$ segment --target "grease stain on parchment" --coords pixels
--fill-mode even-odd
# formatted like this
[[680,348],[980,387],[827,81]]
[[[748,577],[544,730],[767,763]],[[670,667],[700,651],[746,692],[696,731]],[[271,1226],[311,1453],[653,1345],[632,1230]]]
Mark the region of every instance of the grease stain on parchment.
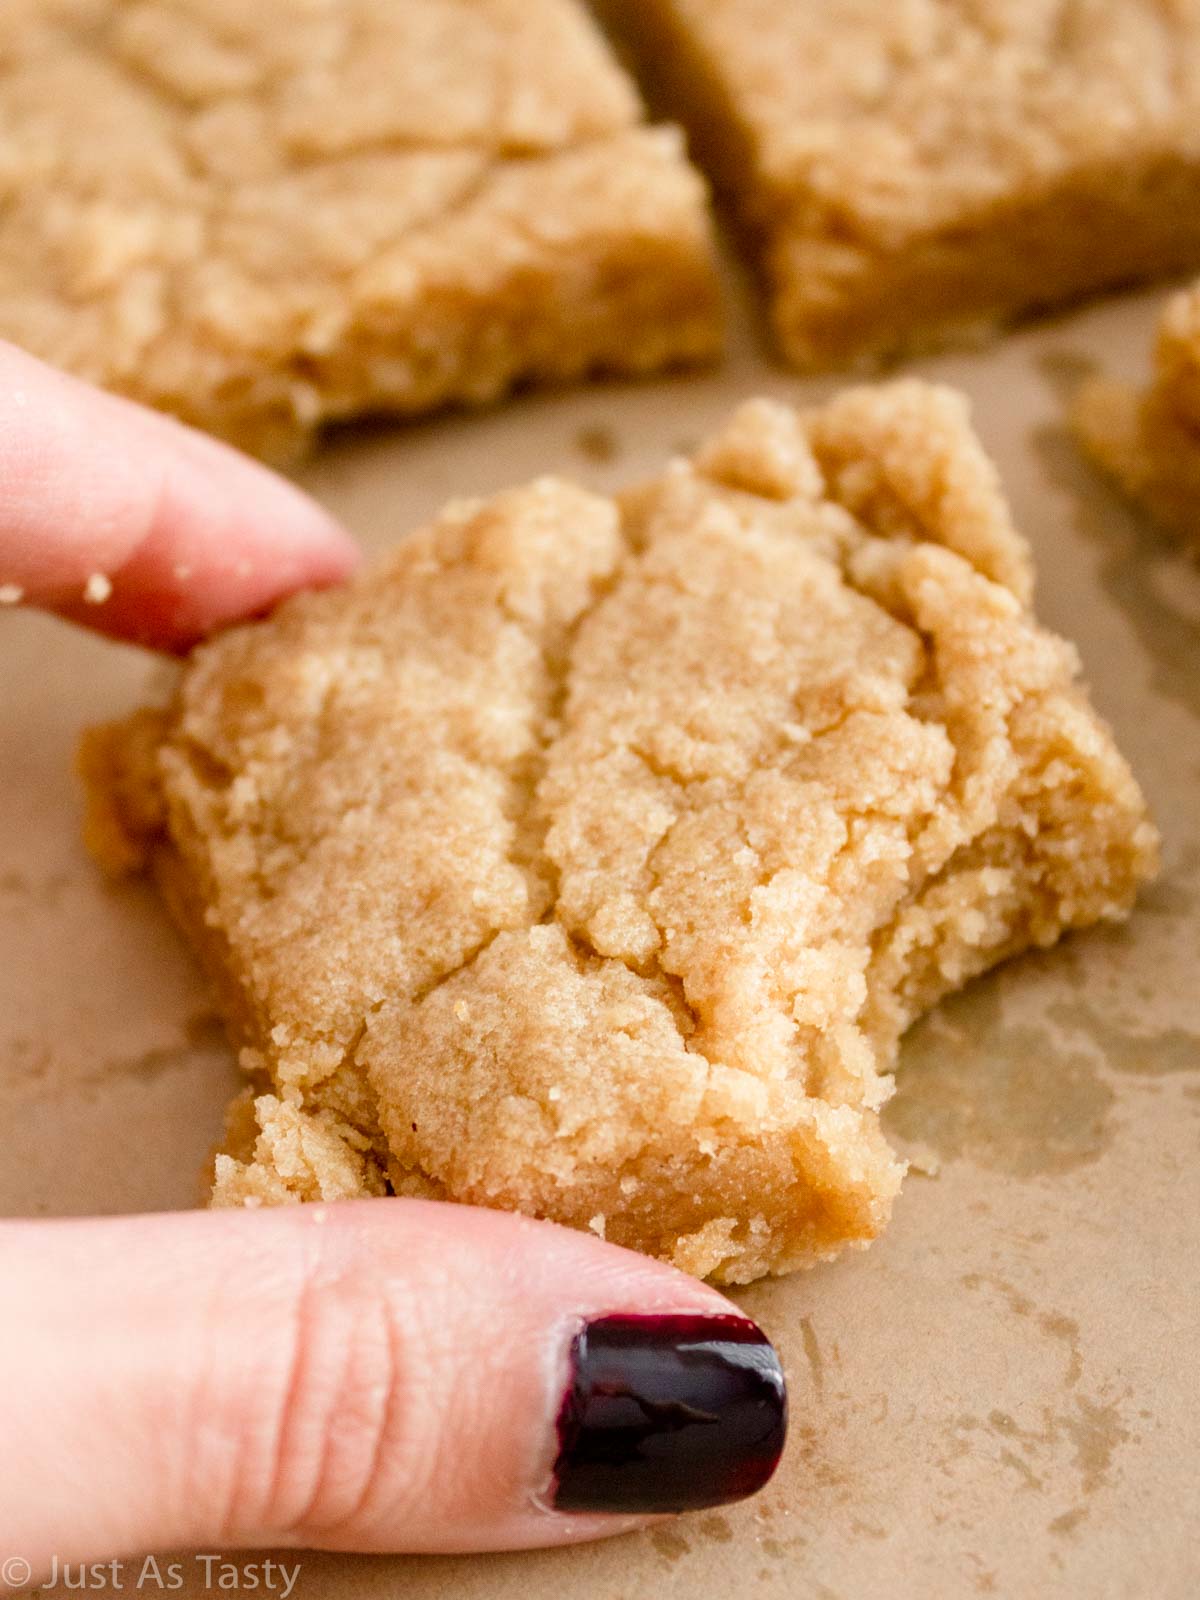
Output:
[[692,1553],[695,1547],[685,1535],[684,1529],[699,1534],[704,1542],[726,1544],[732,1542],[735,1536],[729,1521],[722,1515],[714,1513],[698,1518],[689,1519],[687,1523],[678,1526],[670,1525],[649,1530],[647,1535],[650,1545],[661,1559],[671,1564]]
[[973,1292],[992,1290],[1002,1298],[1013,1315],[1030,1319],[1047,1338],[1060,1342],[1066,1347],[1067,1361],[1063,1382],[1065,1388],[1074,1388],[1083,1372],[1079,1323],[1062,1312],[1041,1310],[1027,1294],[1002,1277],[972,1272],[964,1275],[961,1280],[964,1287]]
[[131,1080],[148,1084],[172,1072],[189,1070],[203,1064],[226,1043],[224,1029],[210,1030],[207,1026],[194,1028],[189,1018],[184,1041],[80,1063],[58,1060],[50,1049],[23,1038],[9,1041],[7,1049],[0,1050],[0,1090],[20,1101],[28,1102],[68,1093],[95,1095],[114,1083]]
[[1018,1489],[1039,1492],[1044,1488],[1044,1480],[1036,1474],[1026,1459],[1010,1449],[1001,1449],[999,1456],[1000,1463],[1015,1471],[1018,1481]]
[[803,1317],[800,1322],[804,1351],[812,1374],[813,1386],[818,1396],[824,1395],[824,1360],[811,1318]]
[[710,1514],[699,1520],[698,1525],[699,1530],[708,1540],[719,1543],[730,1543],[734,1537],[733,1531],[727,1519],[719,1514]]
[[220,1015],[211,1009],[206,1008],[191,1012],[184,1021],[184,1033],[188,1043],[196,1049],[217,1050],[229,1047],[227,1029]]
[[17,1037],[8,1041],[7,1047],[0,1055],[0,1087],[7,1089],[20,1089],[30,1094],[41,1092],[50,1084],[53,1076],[54,1058],[49,1048],[35,1040],[24,1037]]
[[1049,1492],[1048,1483],[1061,1481],[1061,1468],[1065,1465],[1075,1472],[1081,1503],[1054,1518],[1047,1526],[1053,1534],[1068,1535],[1088,1514],[1088,1498],[1110,1481],[1117,1449],[1132,1437],[1117,1400],[1077,1392],[1084,1370],[1078,1322],[1064,1313],[1041,1309],[1028,1294],[1003,1277],[969,1272],[961,1280],[967,1290],[998,1295],[1012,1315],[1029,1319],[1046,1338],[1062,1344],[1066,1358],[1062,1381],[1063,1392],[1058,1402],[1044,1400],[1039,1409],[1041,1426],[1024,1425],[1010,1413],[995,1407],[984,1417],[961,1415],[950,1424],[942,1469],[949,1474],[981,1435],[991,1442],[996,1463],[1014,1477],[1017,1491]]
[[651,1530],[648,1535],[650,1544],[658,1555],[669,1563],[673,1563],[691,1552],[691,1545],[675,1527],[668,1526]]
[[1065,1002],[1047,1008],[1048,1019],[1076,1034],[1081,1034],[1092,1042],[1107,1065],[1121,1074],[1143,1077],[1153,1077],[1200,1072],[1200,1033],[1178,1026],[1143,1031],[1123,1025],[1121,1021],[1100,1016],[1086,1003]]
[[952,1460],[964,1454],[970,1436],[985,1435],[996,1444],[996,1461],[1015,1474],[1021,1488],[1039,1491],[1043,1488],[1046,1464],[1053,1466],[1069,1451],[1070,1465],[1078,1476],[1078,1489],[1085,1500],[1111,1481],[1116,1452],[1131,1437],[1117,1402],[1075,1394],[1067,1408],[1059,1411],[1046,1404],[1040,1408],[1041,1426],[1022,1425],[1012,1414],[996,1408],[983,1417],[962,1414],[950,1424]]
[[857,1482],[851,1474],[833,1462],[825,1453],[827,1430],[805,1424],[793,1423],[789,1430],[794,1457],[802,1464],[806,1481],[815,1488],[840,1492],[840,1497],[846,1497],[856,1490]]
[[877,1541],[885,1541],[888,1536],[887,1530],[874,1523],[870,1523],[859,1517],[851,1518],[850,1525],[851,1531],[857,1535]]
[[[1076,524],[1091,545],[1100,551],[1099,582],[1127,619],[1150,659],[1154,688],[1195,717],[1200,718],[1200,673],[1196,672],[1197,616],[1200,612],[1200,576],[1191,560],[1144,516],[1135,512],[1119,523],[1111,514],[1115,492],[1085,460],[1066,426],[1051,423],[1033,430],[1031,441],[1050,480],[1072,499]],[[1060,351],[1059,361],[1070,358]]]
[[1095,1161],[1111,1144],[1110,1112],[1116,1095],[1100,1074],[1093,1051],[1062,1048],[1046,1028],[1028,1023],[1005,1025],[998,992],[978,986],[948,1000],[911,1030],[903,1048],[896,1095],[884,1113],[887,1130],[903,1141],[931,1147],[942,1160],[966,1159],[981,1167],[1019,1177],[1063,1174]]
[[1047,1526],[1049,1531],[1056,1535],[1061,1536],[1070,1535],[1086,1517],[1088,1513],[1087,1506],[1077,1506],[1051,1520]]
[[[1175,859],[1164,865],[1164,876],[1145,886],[1139,892],[1137,906],[1139,915],[1181,920],[1187,919],[1196,907],[1197,896],[1195,879],[1200,869],[1200,850],[1192,844],[1178,850]],[[1116,924],[1122,928],[1127,924]]]
[[1061,1419],[1063,1429],[1074,1447],[1076,1464],[1081,1476],[1081,1486],[1085,1495],[1091,1493],[1109,1481],[1113,1459],[1117,1448],[1132,1436],[1124,1424],[1117,1402],[1103,1402],[1080,1396],[1076,1402],[1077,1410]]
[[575,435],[575,446],[579,453],[588,461],[599,465],[605,465],[614,462],[620,454],[620,447],[616,436],[611,428],[604,424],[591,424],[580,428]]
[[57,909],[73,883],[69,874],[58,872],[35,877],[16,867],[0,869],[0,897],[10,898],[52,911]]
[[1073,404],[1080,388],[1085,382],[1101,373],[1102,369],[1099,362],[1087,352],[1060,347],[1044,351],[1036,357],[1036,366],[1052,387],[1061,405],[1065,408]]

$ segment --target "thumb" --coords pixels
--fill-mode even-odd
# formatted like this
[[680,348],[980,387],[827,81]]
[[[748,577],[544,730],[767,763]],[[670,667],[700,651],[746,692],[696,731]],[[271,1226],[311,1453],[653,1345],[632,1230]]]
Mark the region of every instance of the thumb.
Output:
[[0,1465],[1,1542],[44,1572],[53,1563],[188,1546],[285,1545],[378,1551],[469,1551],[559,1544],[621,1531],[650,1514],[710,1506],[754,1493],[772,1474],[784,1441],[785,1392],[777,1357],[764,1335],[716,1292],[670,1268],[580,1233],[498,1212],[400,1199],[273,1210],[0,1225],[0,1262],[7,1305],[23,1308],[0,1328],[0,1369],[22,1380],[4,1387]]

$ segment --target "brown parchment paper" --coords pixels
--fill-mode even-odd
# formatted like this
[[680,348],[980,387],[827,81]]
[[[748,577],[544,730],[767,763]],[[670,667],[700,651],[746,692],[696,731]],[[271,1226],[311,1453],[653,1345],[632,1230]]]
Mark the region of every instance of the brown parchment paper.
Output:
[[[760,1597],[765,1600],[906,1600],[981,1595],[1109,1600],[1189,1600],[1200,1593],[1195,1521],[1200,1473],[1200,805],[1200,573],[1119,505],[1079,461],[1063,429],[1063,398],[1093,362],[1136,374],[1145,362],[1158,293],[1100,304],[978,352],[921,363],[916,370],[964,386],[1038,560],[1040,616],[1079,642],[1096,698],[1145,784],[1165,837],[1166,873],[1126,928],[1081,935],[1054,952],[1015,963],[942,1008],[908,1039],[888,1124],[914,1165],[889,1234],[867,1253],[738,1295],[778,1342],[790,1376],[794,1425],[781,1471],[757,1500],[588,1548],[534,1555],[416,1560],[304,1555],[298,1600],[517,1600]],[[236,1074],[197,975],[147,888],[105,886],[82,854],[70,761],[78,728],[137,703],[165,670],[146,658],[29,614],[0,614],[0,1215],[46,1215],[187,1207]],[[749,327],[736,328],[732,359],[713,375],[520,399],[498,411],[401,429],[369,428],[333,441],[299,475],[374,550],[395,541],[451,495],[481,492],[551,469],[609,486],[657,469],[666,453],[689,447],[738,399],[759,392],[802,401],[831,391],[834,381],[803,382],[769,365]],[[204,1593],[203,1567],[183,1564],[184,1597]]]

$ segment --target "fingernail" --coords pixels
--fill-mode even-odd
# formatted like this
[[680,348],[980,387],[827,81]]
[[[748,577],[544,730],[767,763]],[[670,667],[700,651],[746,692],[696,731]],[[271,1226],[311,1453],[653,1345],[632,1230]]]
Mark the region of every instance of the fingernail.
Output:
[[778,1355],[754,1322],[735,1315],[610,1316],[586,1323],[571,1347],[571,1376],[558,1418],[558,1444],[553,1505],[562,1512],[673,1513],[725,1504],[753,1494],[771,1478],[786,1437],[786,1386]]

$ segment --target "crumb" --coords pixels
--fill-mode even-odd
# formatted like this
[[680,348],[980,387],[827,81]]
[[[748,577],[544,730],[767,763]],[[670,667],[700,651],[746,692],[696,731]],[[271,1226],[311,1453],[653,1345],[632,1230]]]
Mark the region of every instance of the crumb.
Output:
[[906,1157],[909,1171],[931,1178],[936,1178],[941,1172],[941,1159],[931,1147],[924,1145],[911,1145],[906,1147]]
[[102,604],[108,600],[112,593],[112,582],[107,575],[98,572],[92,574],[87,578],[83,592],[84,603],[95,605]]
[[13,583],[0,584],[0,605],[17,605],[24,599],[25,590],[21,585]]

